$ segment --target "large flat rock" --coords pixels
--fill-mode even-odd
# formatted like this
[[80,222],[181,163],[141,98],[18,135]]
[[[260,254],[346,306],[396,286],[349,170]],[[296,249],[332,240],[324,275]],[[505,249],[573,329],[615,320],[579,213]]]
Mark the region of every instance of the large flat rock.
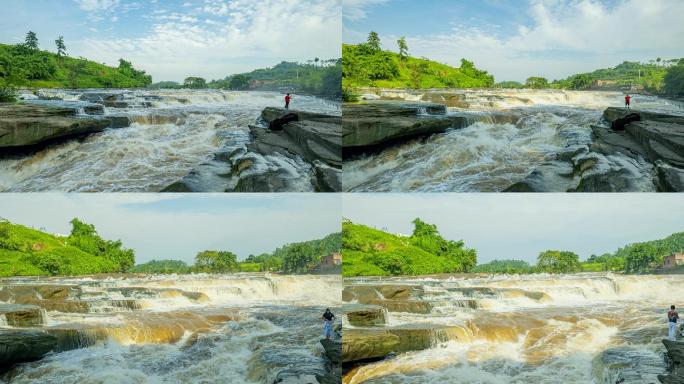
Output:
[[467,118],[460,116],[447,116],[445,106],[441,104],[382,101],[374,101],[369,103],[343,105],[342,143],[345,152],[357,152],[387,146],[393,143],[431,134],[441,133],[451,128],[462,128],[468,124]]
[[1,103],[0,108],[0,150],[7,149],[36,146],[55,140],[69,138],[102,131],[111,124],[107,119],[97,119],[86,117],[75,116],[73,108],[67,108],[28,104]]
[[57,337],[38,330],[22,330],[18,331],[12,330],[0,330],[0,369],[18,363],[37,360],[57,348]]

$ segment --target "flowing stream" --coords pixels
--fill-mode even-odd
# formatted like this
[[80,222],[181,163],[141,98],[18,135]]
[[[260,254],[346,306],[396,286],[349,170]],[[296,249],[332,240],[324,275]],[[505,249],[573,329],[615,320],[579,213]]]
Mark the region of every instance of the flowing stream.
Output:
[[[528,383],[637,384],[658,383],[656,375],[665,371],[663,339],[667,337],[667,311],[671,304],[681,304],[681,293],[684,288],[684,276],[630,276],[606,274],[554,275],[428,278],[358,278],[345,280],[345,286],[408,284],[420,288],[423,296],[416,299],[431,303],[430,313],[389,312],[387,327],[430,326],[450,326],[449,340],[434,343],[434,348],[409,352],[352,369],[344,377],[343,382],[349,384],[463,383],[516,384]],[[354,328],[345,322],[345,332]]]
[[[259,383],[270,384],[274,382],[315,384],[317,376],[329,374],[320,343],[323,325],[320,319],[325,308],[340,306],[341,282],[340,276],[285,276],[261,274],[213,275],[200,274],[176,276],[119,276],[107,278],[53,279],[15,278],[0,281],[0,294],[11,292],[16,297],[26,297],[34,288],[43,294],[43,304],[52,306],[43,314],[39,328],[60,337],[60,345],[70,350],[50,354],[39,361],[21,364],[0,377],[0,382],[9,383],[203,383]],[[55,286],[66,289],[69,296],[58,298],[46,299],[46,292],[55,292]],[[0,331],[27,329],[0,324]]]
[[[505,90],[447,90],[443,92],[457,98],[456,106],[447,108],[449,114],[468,117],[469,126],[430,136],[427,140],[415,140],[346,162],[343,168],[343,184],[346,191],[373,192],[437,192],[500,191],[523,179],[539,165],[555,158],[556,154],[568,146],[589,144],[591,140],[591,124],[599,124],[603,110],[610,106],[622,108],[624,94],[619,92],[543,90]],[[684,103],[672,101],[652,96],[633,95],[632,108],[684,115]],[[425,92],[382,91],[381,97],[411,101],[424,100]]]
[[[18,155],[0,158],[0,191],[58,191],[157,192],[181,179],[197,166],[210,160],[217,151],[228,151],[242,147],[250,140],[248,125],[255,124],[262,110],[269,106],[282,107],[282,93],[253,91],[246,92],[210,90],[43,90],[38,92],[42,104],[69,105],[81,101],[96,93],[118,95],[121,101],[117,108],[104,107],[104,116],[128,116],[132,123],[129,127],[108,129],[103,132],[90,135],[82,140],[72,140],[53,145],[29,155]],[[340,115],[340,104],[314,97],[295,95],[292,105],[293,109]],[[304,162],[299,163],[283,156],[274,155],[267,157],[260,157],[266,167],[296,167],[292,172],[308,173]]]

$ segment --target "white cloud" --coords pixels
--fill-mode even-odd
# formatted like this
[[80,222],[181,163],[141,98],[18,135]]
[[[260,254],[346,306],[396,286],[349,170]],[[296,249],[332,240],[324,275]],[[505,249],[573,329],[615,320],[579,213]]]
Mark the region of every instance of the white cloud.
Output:
[[[651,0],[647,5],[641,0],[624,0],[611,7],[595,0],[531,1],[526,11],[533,21],[532,25],[520,25],[505,33],[485,25],[476,28],[457,25],[449,32],[433,35],[406,37],[412,52],[415,56],[425,56],[455,65],[463,58],[473,59],[478,67],[486,69],[495,76],[497,80],[524,80],[527,76],[540,75],[553,79],[565,77],[574,73],[615,65],[625,60],[649,60],[657,56],[670,58],[684,56],[684,46],[681,38],[684,34],[684,24],[680,21],[684,12],[684,2],[676,0]],[[395,41],[397,36],[383,36],[384,41]]]
[[343,17],[349,20],[358,20],[363,19],[367,17],[366,9],[371,6],[385,3],[389,0],[343,0]]
[[[126,39],[87,39],[77,46],[79,54],[97,61],[113,64],[122,56],[153,75],[154,80],[182,80],[185,76],[196,75],[211,79],[254,68],[253,62],[274,64],[282,60],[303,60],[314,57],[333,58],[341,55],[341,0],[304,0],[294,1],[268,0],[256,2],[249,0],[218,1],[207,0],[203,6],[213,7],[210,13],[202,9],[186,13],[157,14],[152,17],[151,33],[143,37]],[[224,12],[223,5],[227,9],[222,17],[217,14]],[[212,23],[206,22],[207,17],[211,17]]]
[[83,10],[89,12],[107,11],[112,9],[119,4],[120,0],[74,0],[79,6]]

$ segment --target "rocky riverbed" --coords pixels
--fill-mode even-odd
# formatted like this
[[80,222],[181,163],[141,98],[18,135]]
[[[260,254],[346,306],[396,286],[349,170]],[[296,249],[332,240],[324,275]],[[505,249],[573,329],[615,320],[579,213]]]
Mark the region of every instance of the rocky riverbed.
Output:
[[337,312],[341,288],[340,276],[276,276],[259,274],[241,275],[139,276],[129,275],[72,279],[64,278],[28,278],[0,280],[0,383],[137,382],[142,383],[204,381],[234,383],[287,383],[332,384],[340,381],[339,340],[322,340],[322,312],[327,306]]
[[574,275],[484,276],[448,276],[345,279],[343,294],[344,332],[342,351],[343,383],[473,383],[557,383],[560,376],[564,383],[625,384],[655,384],[668,370],[662,340],[667,334],[666,311],[677,299],[676,292],[684,286],[684,276],[626,276],[607,274],[578,274]]
[[320,191],[339,190],[340,161],[340,103],[299,95],[293,103],[298,119],[289,123],[278,147],[259,146],[260,134],[268,130],[269,119],[276,119],[285,112],[280,109],[282,95],[274,92],[233,92],[210,90],[37,90],[35,94],[25,93],[20,103],[0,104],[0,190],[21,192],[32,191],[121,191],[158,192],[164,190],[215,192]]
[[[635,95],[634,111],[621,109],[622,94],[614,92],[543,90],[443,90],[411,91],[367,89],[362,102],[343,105],[343,151],[344,157],[343,188],[347,191],[437,192],[442,191],[574,191],[597,192],[622,191],[679,191],[682,187],[682,140],[684,104],[651,96]],[[637,112],[642,117],[618,133],[610,129],[611,123],[628,112]]]

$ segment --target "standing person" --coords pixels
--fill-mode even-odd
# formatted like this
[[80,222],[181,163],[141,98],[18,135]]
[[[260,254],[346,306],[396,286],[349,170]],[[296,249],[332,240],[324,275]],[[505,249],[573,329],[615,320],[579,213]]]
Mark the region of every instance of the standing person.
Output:
[[668,310],[668,319],[669,329],[668,338],[673,341],[677,340],[676,339],[676,335],[677,323],[679,317],[674,305],[671,305],[670,310],[669,312]]
[[289,105],[292,98],[290,95],[290,93],[287,93],[284,99],[285,101],[285,109],[289,109]]
[[332,336],[332,330],[333,320],[335,317],[333,313],[331,312],[329,308],[326,308],[326,312],[322,315],[322,319],[325,321],[324,326],[324,330],[325,338],[329,340]]
[[627,94],[625,97],[625,107],[628,109],[630,109],[630,104],[631,96]]

